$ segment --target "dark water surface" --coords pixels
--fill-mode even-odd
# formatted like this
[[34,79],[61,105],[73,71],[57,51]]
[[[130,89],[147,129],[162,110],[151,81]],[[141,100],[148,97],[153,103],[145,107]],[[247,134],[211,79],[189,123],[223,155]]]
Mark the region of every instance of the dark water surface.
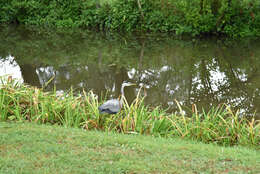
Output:
[[211,107],[222,103],[226,103],[243,114],[260,116],[260,40],[246,39],[235,41],[215,38],[205,39],[175,38],[169,35],[128,35],[86,31],[81,30],[64,32],[51,30],[28,29],[21,27],[0,27],[0,75],[10,74],[23,82],[40,87],[55,75],[54,80],[48,85],[47,89],[51,90],[55,85],[58,91],[67,91],[71,86],[75,89],[93,90],[99,97],[107,92],[108,97],[119,97],[122,81],[129,81],[137,83],[137,87],[130,87],[125,90],[126,96],[129,101],[133,100],[140,86],[143,85],[146,89],[147,96],[145,102],[153,106],[161,106],[171,112],[177,109],[174,99],[178,100],[184,107],[191,109],[191,104],[196,104],[199,109],[203,107],[206,111]]

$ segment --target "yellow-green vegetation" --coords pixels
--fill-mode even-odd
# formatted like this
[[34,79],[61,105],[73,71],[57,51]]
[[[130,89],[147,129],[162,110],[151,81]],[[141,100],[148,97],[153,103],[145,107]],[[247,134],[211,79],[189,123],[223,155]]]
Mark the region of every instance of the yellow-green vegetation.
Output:
[[166,137],[176,137],[188,138],[201,141],[207,143],[214,143],[224,145],[238,145],[258,146],[260,141],[260,123],[253,118],[248,120],[244,117],[239,117],[238,112],[234,112],[227,106],[222,106],[214,108],[207,112],[199,113],[194,105],[192,109],[193,111],[191,115],[184,115],[181,107],[176,100],[176,104],[179,108],[180,112],[171,114],[167,113],[159,107],[155,108],[150,108],[144,105],[142,100],[139,94],[134,102],[130,106],[126,102],[120,113],[113,115],[101,115],[98,110],[98,106],[101,104],[93,93],[83,91],[80,95],[73,94],[73,90],[61,96],[57,96],[55,89],[51,92],[45,92],[41,89],[16,83],[10,79],[3,82],[0,91],[0,121],[26,121],[40,123],[45,123],[63,125],[66,127],[80,127],[89,130],[99,130],[138,134],[145,134]]
[[111,173],[206,173],[248,173],[255,174],[260,172],[260,155],[259,151],[245,147],[222,147],[211,144],[205,144],[193,141],[186,141],[179,138],[171,138],[167,139],[163,138],[138,135],[125,135],[116,133],[95,131],[85,131],[73,128],[63,128],[58,126],[42,125],[38,125],[34,123],[14,123],[0,122],[0,173],[6,174],[35,173],[39,174],[44,173],[60,173],[64,174],[71,173],[102,173],[106,174]]
[[230,36],[260,36],[260,1],[254,0],[76,0],[70,1],[48,0],[43,1],[27,0],[8,0],[0,2],[0,23],[17,23],[30,25],[47,26],[52,26],[62,28],[74,27],[89,28],[95,28],[103,30],[138,31],[169,32],[179,34],[199,35],[212,34],[222,34]]

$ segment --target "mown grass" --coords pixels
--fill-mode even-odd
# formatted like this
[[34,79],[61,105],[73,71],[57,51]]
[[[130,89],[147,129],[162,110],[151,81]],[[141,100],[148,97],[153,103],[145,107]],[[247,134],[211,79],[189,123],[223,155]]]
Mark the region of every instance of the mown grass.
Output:
[[6,174],[27,173],[104,173],[201,173],[260,173],[260,155],[259,151],[245,147],[222,147],[211,144],[205,144],[193,141],[186,141],[179,138],[165,138],[137,135],[126,135],[110,132],[88,131],[72,128],[63,128],[59,126],[39,125],[32,123],[16,123],[0,122],[0,173]]
[[24,121],[62,125],[66,127],[74,127],[83,128],[87,130],[98,130],[120,132],[130,134],[145,134],[164,137],[179,137],[197,140],[207,143],[214,143],[222,145],[244,145],[258,147],[260,142],[260,123],[254,119],[249,120],[244,117],[239,116],[238,112],[232,111],[228,106],[224,105],[212,109],[208,112],[199,113],[194,105],[192,109],[192,115],[186,115],[184,114],[180,105],[176,100],[176,104],[180,110],[179,114],[175,113],[170,114],[159,108],[150,108],[144,105],[142,99],[139,94],[134,102],[129,106],[126,101],[124,107],[120,113],[113,115],[101,115],[98,110],[99,102],[96,96],[91,91],[87,92],[83,91],[80,95],[75,95],[72,90],[68,93],[58,96],[55,90],[51,92],[45,92],[41,89],[16,83],[9,79],[2,82],[2,86],[0,90],[0,121]]

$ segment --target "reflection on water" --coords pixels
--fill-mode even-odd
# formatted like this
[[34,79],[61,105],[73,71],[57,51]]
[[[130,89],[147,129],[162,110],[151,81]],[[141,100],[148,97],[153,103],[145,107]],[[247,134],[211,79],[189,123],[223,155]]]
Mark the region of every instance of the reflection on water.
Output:
[[[5,27],[0,30],[0,75],[9,74],[16,78],[21,79],[26,83],[36,86],[41,86],[54,76],[55,77],[48,87],[50,91],[55,85],[58,91],[68,90],[71,86],[75,89],[93,90],[99,97],[106,94],[110,97],[117,97],[120,93],[121,84],[125,81],[131,81],[146,88],[147,96],[145,102],[153,106],[162,106],[171,112],[177,109],[174,99],[178,100],[181,104],[190,108],[193,103],[197,104],[198,108],[208,109],[221,103],[226,103],[248,115],[252,115],[256,110],[256,115],[260,115],[260,40],[254,40],[232,41],[228,40],[206,39],[195,40],[187,39],[180,40],[169,36],[125,36],[112,34],[91,32],[87,31],[57,32],[42,30],[35,30],[19,27]],[[129,88],[125,91],[127,99],[132,102],[139,88]]]
[[14,58],[15,57],[9,56],[5,59],[0,59],[0,76],[11,76],[15,79],[20,80],[18,81],[23,82],[23,77],[22,79],[21,71],[19,66],[16,62]]

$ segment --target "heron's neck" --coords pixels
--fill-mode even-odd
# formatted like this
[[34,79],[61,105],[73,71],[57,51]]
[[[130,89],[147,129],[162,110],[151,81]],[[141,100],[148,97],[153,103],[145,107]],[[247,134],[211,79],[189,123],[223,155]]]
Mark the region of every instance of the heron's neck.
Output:
[[123,100],[124,94],[124,87],[126,86],[122,85],[121,90],[121,95],[120,102],[123,103],[123,102],[124,98]]
[[124,96],[124,87],[126,86],[122,85],[121,90],[121,95]]

